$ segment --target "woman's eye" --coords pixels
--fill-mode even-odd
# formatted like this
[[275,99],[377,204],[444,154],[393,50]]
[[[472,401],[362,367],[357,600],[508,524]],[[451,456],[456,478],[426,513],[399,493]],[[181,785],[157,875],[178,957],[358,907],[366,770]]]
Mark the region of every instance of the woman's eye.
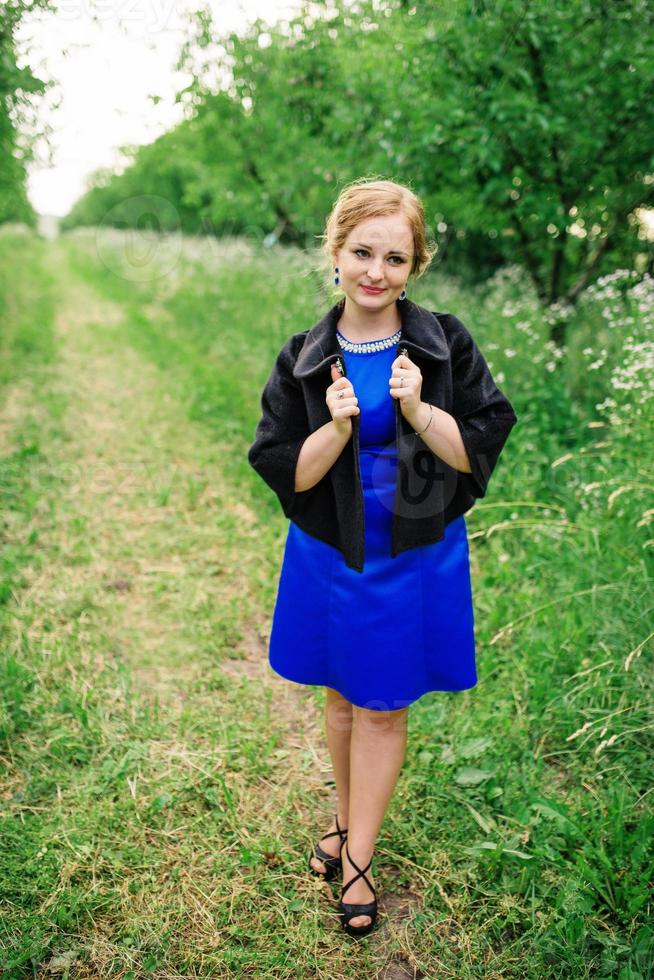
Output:
[[[370,254],[364,249],[358,249],[353,252],[357,255],[362,254],[366,255]],[[391,256],[390,259],[398,259],[397,264],[403,264],[403,259],[399,256]]]

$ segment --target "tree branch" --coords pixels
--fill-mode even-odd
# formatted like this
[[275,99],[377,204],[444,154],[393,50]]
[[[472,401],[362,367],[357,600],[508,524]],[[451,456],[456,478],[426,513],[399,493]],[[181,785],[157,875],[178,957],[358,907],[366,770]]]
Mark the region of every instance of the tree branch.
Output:
[[636,208],[654,203],[654,185],[646,193],[640,195],[638,200],[627,205],[615,212],[605,235],[592,255],[586,267],[574,285],[568,289],[564,298],[566,302],[573,304],[588,282],[611,245],[616,231],[627,218]]

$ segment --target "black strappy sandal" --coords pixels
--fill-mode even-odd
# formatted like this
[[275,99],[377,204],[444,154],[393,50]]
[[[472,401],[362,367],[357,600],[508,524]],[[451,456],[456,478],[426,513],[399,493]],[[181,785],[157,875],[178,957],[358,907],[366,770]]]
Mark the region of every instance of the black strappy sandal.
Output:
[[[326,853],[320,846],[320,844],[316,844],[314,848],[314,853],[310,855],[309,862],[309,870],[315,875],[327,881],[331,881],[340,871],[342,867],[342,863],[340,855],[334,856]],[[323,835],[322,840],[334,836],[339,836],[341,843],[341,848],[346,839],[347,828],[341,829],[338,822],[337,814],[335,814],[335,819],[337,830],[333,832]],[[324,864],[326,868],[325,872],[320,871],[311,864],[311,859],[315,857]]]
[[[352,859],[346,841],[344,841],[348,859],[358,873],[342,889],[339,905],[342,925],[345,931],[350,935],[359,937],[367,934],[373,929],[377,916],[377,902],[375,889],[365,873],[372,866],[372,858],[364,870],[360,869]],[[372,902],[363,904],[343,903],[343,896],[347,890],[358,878],[363,878],[373,894],[374,898]],[[371,920],[368,924],[357,926],[350,925],[350,920],[359,916],[369,916]]]

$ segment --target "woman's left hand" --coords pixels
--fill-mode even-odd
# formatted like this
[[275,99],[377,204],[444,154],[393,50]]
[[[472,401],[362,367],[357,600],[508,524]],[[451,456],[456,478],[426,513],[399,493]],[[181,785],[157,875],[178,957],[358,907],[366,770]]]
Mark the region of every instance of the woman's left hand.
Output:
[[420,370],[410,359],[407,355],[401,353],[392,363],[392,374],[389,382],[391,397],[399,399],[402,414],[409,422],[417,416],[421,401],[422,376]]

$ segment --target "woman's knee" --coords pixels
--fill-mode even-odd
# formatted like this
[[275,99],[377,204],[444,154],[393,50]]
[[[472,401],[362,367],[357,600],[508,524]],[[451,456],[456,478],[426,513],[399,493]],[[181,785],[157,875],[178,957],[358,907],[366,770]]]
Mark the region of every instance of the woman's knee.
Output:
[[394,709],[374,708],[365,708],[353,705],[353,723],[357,729],[377,734],[405,734],[407,730],[408,716],[408,707]]

